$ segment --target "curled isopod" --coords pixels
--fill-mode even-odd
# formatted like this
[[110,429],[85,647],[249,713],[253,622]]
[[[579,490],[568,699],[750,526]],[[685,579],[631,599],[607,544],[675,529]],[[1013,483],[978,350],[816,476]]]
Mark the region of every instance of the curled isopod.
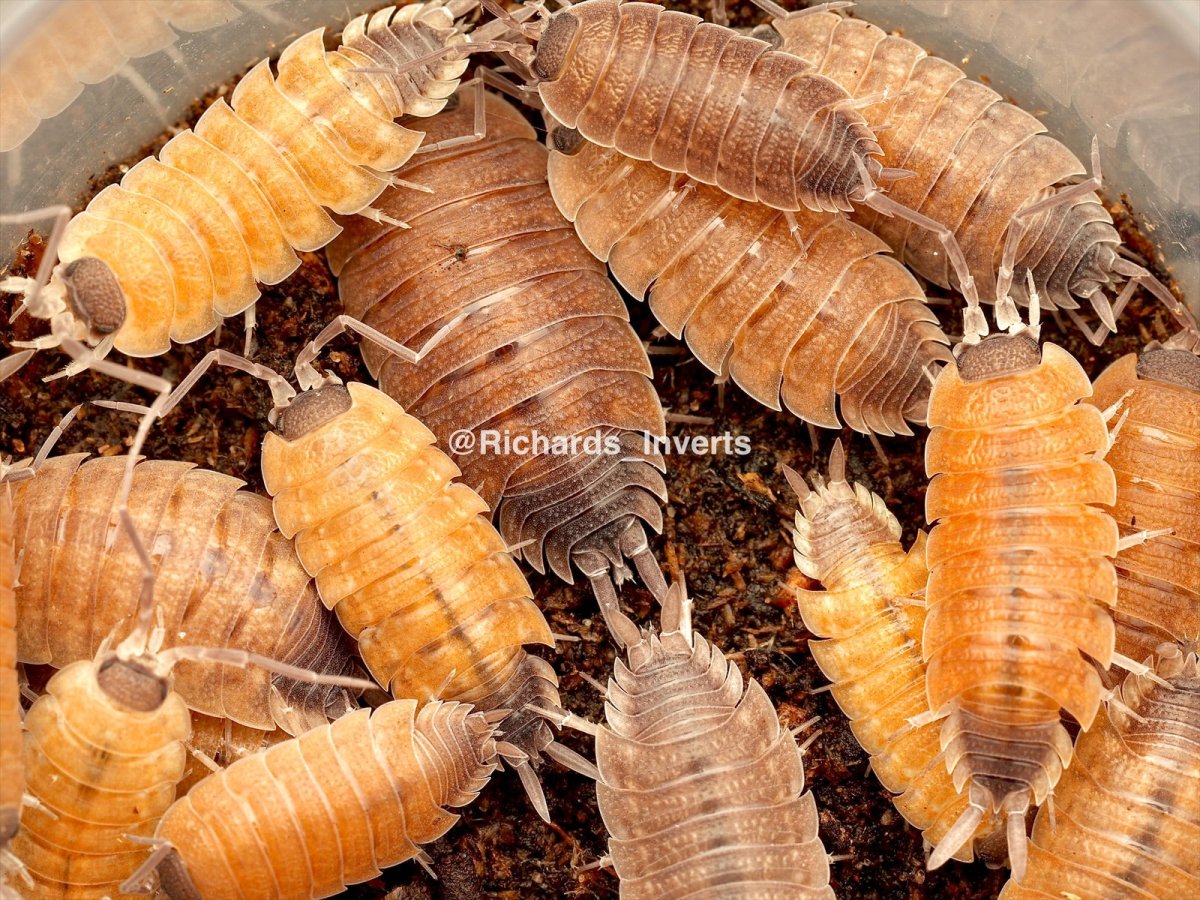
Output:
[[[157,567],[157,604],[167,647],[184,644],[249,650],[299,668],[331,675],[347,675],[354,667],[353,653],[332,615],[325,610],[290,541],[278,532],[268,499],[243,490],[240,480],[182,462],[147,460],[136,464],[128,507]],[[94,656],[104,638],[125,636],[132,627],[141,585],[141,569],[135,548],[118,523],[117,504],[127,459],[120,457],[86,459],[86,453],[46,458],[34,477],[13,485],[17,544],[24,554],[17,591],[17,657],[23,662],[61,666]],[[192,708],[264,730],[279,726],[295,734],[349,711],[355,704],[344,687],[308,683],[258,668],[236,669],[185,660],[175,674],[175,689]]]
[[96,344],[96,357],[113,349],[141,358],[165,353],[173,342],[192,342],[210,333],[223,318],[250,309],[259,295],[257,283],[275,284],[299,266],[297,251],[312,251],[329,242],[341,229],[327,213],[378,215],[369,205],[393,181],[383,173],[396,169],[415,153],[424,136],[392,121],[402,115],[428,116],[440,110],[455,89],[471,52],[492,47],[479,32],[469,38],[455,21],[475,6],[474,0],[435,0],[361,15],[347,25],[335,50],[325,50],[322,28],[309,32],[284,48],[274,71],[265,59],[240,79],[229,99],[213,102],[192,128],[175,135],[158,154],[133,166],[118,184],[103,189],[78,216],[65,207],[8,217],[18,222],[59,214],[38,279],[7,279],[0,288],[24,293],[30,314],[51,322],[51,331],[26,346],[56,347],[64,336]]
[[155,851],[132,883],[155,870],[160,888],[171,900],[287,898],[293,900],[331,896],[354,884],[378,877],[380,870],[413,858],[429,860],[419,846],[445,834],[459,818],[445,808],[467,805],[484,786],[508,746],[496,740],[494,719],[461,703],[434,701],[418,710],[415,700],[395,700],[372,712],[362,709],[238,761],[200,783],[166,811],[155,833]]
[[1064,709],[1086,730],[1092,726],[1104,692],[1096,665],[1107,669],[1114,657],[1114,628],[1110,610],[1118,598],[1113,561],[1123,542],[1108,508],[1117,499],[1113,469],[1103,460],[1111,442],[1102,413],[1081,401],[1091,395],[1091,385],[1080,365],[1068,352],[1050,342],[1039,347],[1034,324],[983,338],[970,334],[956,349],[956,363],[943,369],[932,389],[925,460],[932,479],[926,497],[926,516],[932,524],[926,555],[930,571],[923,641],[929,708],[944,717],[940,743],[956,788],[966,791],[970,806],[942,838],[929,862],[940,866],[993,812],[1006,816],[1009,857],[1018,879],[1025,866],[1027,808],[1046,800],[1071,759],[1072,742],[1060,719]]
[[1108,459],[1116,475],[1117,497],[1112,513],[1124,536],[1147,530],[1171,532],[1125,549],[1117,557],[1118,601],[1114,613],[1117,651],[1134,660],[1142,660],[1166,639],[1196,646],[1200,638],[1200,358],[1192,351],[1161,346],[1119,359],[1095,380],[1091,402],[1102,409],[1118,404],[1116,415],[1123,419]]
[[782,404],[805,421],[827,428],[841,428],[841,419],[861,432],[912,434],[907,422],[924,423],[931,374],[950,357],[945,338],[917,283],[897,261],[884,254],[885,244],[841,215],[803,211],[789,221],[781,211],[747,201],[584,140],[578,131],[559,126],[548,133],[550,188],[560,211],[574,223],[581,239],[635,298],[647,297],[655,317],[674,337],[683,337],[700,361],[716,373],[727,375],[755,399],[776,410]]
[[[938,723],[930,721],[926,687],[926,666],[921,656],[921,639],[926,620],[923,595],[927,584],[926,537],[922,531],[906,553],[899,542],[900,525],[879,496],[846,480],[844,451],[838,440],[831,455],[828,480],[812,475],[813,490],[791,469],[786,474],[800,501],[794,536],[796,565],[804,574],[823,583],[825,590],[797,590],[797,605],[806,628],[822,639],[807,644],[820,669],[832,682],[831,691],[861,745],[871,756],[871,766],[907,822],[922,830],[927,842],[935,846],[969,806],[942,762]],[[1000,822],[988,815],[955,853],[955,858],[969,862],[977,852],[988,861]]]
[[[1063,183],[1086,172],[1082,163],[1062,142],[1046,134],[1044,124],[946,60],[931,55],[900,35],[890,35],[870,23],[829,12],[815,11],[774,20],[772,36],[781,49],[800,57],[855,98],[869,127],[874,129],[887,164],[913,173],[889,186],[890,196],[898,203],[952,229],[982,296],[1003,299],[1010,293],[1019,303],[1028,303],[1029,293],[1013,272],[1030,270],[1043,307],[1065,309],[1097,344],[1116,327],[1116,318],[1138,285],[1146,287],[1172,311],[1181,311],[1181,302],[1144,267],[1119,254],[1122,243],[1107,209],[1097,194],[1101,172],[1094,152],[1092,177],[1077,185]],[[907,266],[936,284],[951,288],[960,277],[931,233],[871,210],[858,210],[856,220],[884,239]],[[1075,312],[1081,300],[1088,300],[1102,321],[1092,333]]]
[[782,729],[773,705],[756,680],[744,687],[739,669],[691,627],[691,602],[678,583],[669,590],[662,606],[662,631],[641,630],[613,604],[600,599],[610,633],[626,654],[628,663],[618,660],[605,697],[606,728],[569,715],[559,721],[595,736],[596,766],[575,754],[558,754],[560,761],[597,781],[597,801],[610,838],[607,859],[619,875],[621,900],[679,900],[683,898],[831,898],[829,860],[819,837],[817,808],[812,793],[804,793],[804,762],[792,732]]
[[616,289],[555,207],[546,182],[546,151],[519,112],[498,97],[464,90],[457,106],[427,121],[429,139],[438,143],[473,132],[478,115],[486,111],[486,134],[480,141],[418,156],[400,174],[435,189],[430,194],[391,189],[379,201],[388,214],[411,223],[410,230],[353,220],[327,251],[347,312],[407,347],[423,346],[441,331],[441,338],[418,362],[389,354],[380,347],[363,345],[366,364],[384,390],[430,429],[492,512],[503,538],[540,572],[548,568],[569,582],[581,554],[596,550],[603,564],[584,573],[596,578],[625,577],[630,558],[649,587],[660,594],[666,588],[648,547],[645,527],[661,528],[662,458],[651,438],[665,433],[663,410],[651,384],[649,360]]
[[1003,900],[1030,898],[1192,898],[1200,893],[1200,726],[1200,672],[1195,651],[1167,643],[1150,659],[1151,675],[1130,674],[1093,729],[1078,737],[1074,761],[1055,790],[1053,810],[1040,809],[1033,830],[1028,869],[1023,877],[1011,879],[1000,895]]

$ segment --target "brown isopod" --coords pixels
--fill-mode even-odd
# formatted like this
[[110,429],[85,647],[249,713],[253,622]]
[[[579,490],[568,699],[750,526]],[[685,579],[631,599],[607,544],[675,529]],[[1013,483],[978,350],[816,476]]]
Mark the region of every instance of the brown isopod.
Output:
[[[278,532],[268,499],[242,490],[239,479],[179,462],[146,459],[135,466],[128,504],[139,531],[146,534],[158,571],[158,603],[168,647],[182,642],[249,650],[303,669],[337,675],[348,674],[354,666],[353,653],[333,616],[323,608],[316,588],[288,539]],[[86,453],[46,458],[33,478],[13,485],[17,541],[23,552],[21,582],[16,591],[18,660],[61,667],[93,656],[109,633],[128,634],[139,595],[140,565],[136,547],[119,526],[120,490],[127,463],[124,457],[86,459]],[[258,668],[238,670],[183,661],[175,677],[176,690],[192,708],[265,730],[278,725],[296,734],[348,711],[355,705],[343,687],[308,684]]]
[[[1136,287],[1142,284],[1178,316],[1183,313],[1181,302],[1145,268],[1119,255],[1121,239],[1096,191],[1101,185],[1098,151],[1093,144],[1092,177],[1079,184],[1062,187],[1064,180],[1085,174],[1084,165],[1064,144],[1046,134],[1043,124],[949,62],[930,55],[914,43],[861,20],[817,11],[777,18],[764,32],[783,50],[796,55],[856,98],[869,128],[873,129],[888,165],[914,173],[888,188],[892,200],[952,229],[982,295],[1006,301],[1010,293],[1025,305],[1029,294],[1014,273],[1029,269],[1043,306],[1064,309],[1096,344],[1117,327],[1115,321]],[[856,219],[885,240],[907,266],[938,285],[949,288],[960,275],[929,235],[908,222],[860,209]],[[1102,322],[1093,333],[1075,312],[1080,299],[1088,299]],[[1001,328],[1015,321],[1015,311],[996,311]],[[1118,290],[1111,303],[1105,290]]]
[[[249,329],[259,283],[279,283],[300,265],[296,251],[312,251],[326,244],[341,230],[326,211],[379,217],[370,204],[394,179],[382,174],[398,168],[417,151],[424,136],[392,121],[402,115],[430,116],[440,110],[455,88],[472,52],[504,46],[464,35],[455,20],[476,6],[475,0],[435,0],[361,15],[346,26],[337,49],[325,51],[322,28],[311,31],[283,49],[274,75],[265,59],[240,80],[229,99],[214,102],[194,126],[170,139],[157,158],[147,158],[128,171],[120,183],[101,190],[78,216],[65,206],[5,217],[5,222],[30,222],[54,213],[57,221],[36,279],[7,278],[0,289],[25,294],[24,306],[33,316],[50,320],[52,332],[20,346],[56,347],[64,336],[95,344],[94,357],[103,357],[112,347],[132,357],[164,354],[173,342],[192,342],[211,332],[223,318],[246,310]],[[82,370],[79,360],[67,372]]]
[[1117,650],[1126,657],[1142,660],[1166,639],[1194,646],[1200,641],[1200,357],[1190,350],[1170,349],[1171,343],[1129,355],[1112,364],[1094,383],[1091,402],[1103,409],[1118,403],[1123,420],[1108,458],[1117,478],[1117,500],[1112,512],[1123,535],[1151,528],[1171,532],[1123,551],[1117,558],[1118,600],[1114,613]]
[[469,132],[486,109],[486,134],[480,141],[419,156],[400,173],[434,189],[430,194],[393,190],[380,196],[381,209],[412,224],[410,229],[388,228],[358,218],[327,249],[347,312],[404,345],[424,344],[441,328],[444,337],[417,363],[369,345],[362,347],[366,364],[383,389],[432,431],[492,512],[501,534],[539,572],[548,567],[568,582],[585,554],[591,562],[581,570],[597,583],[629,574],[623,558],[631,558],[648,587],[660,597],[666,589],[649,549],[644,527],[661,528],[662,459],[652,438],[665,434],[664,413],[650,381],[650,363],[617,291],[555,206],[546,182],[546,151],[519,112],[498,97],[463,90],[458,106],[428,120],[428,137],[437,143]]
[[596,766],[576,754],[563,762],[597,782],[597,802],[610,838],[607,862],[619,875],[621,900],[692,900],[742,897],[763,900],[831,899],[829,859],[818,835],[818,813],[812,793],[805,793],[802,754],[792,731],[781,729],[776,710],[757,680],[744,687],[740,671],[719,650],[691,629],[691,602],[679,583],[668,590],[661,609],[661,631],[641,630],[608,599],[599,597],[611,636],[627,655],[628,664],[618,660],[605,697],[606,728],[568,714],[550,718],[595,737]]
[[700,361],[714,372],[728,376],[756,400],[776,410],[781,403],[801,419],[826,428],[841,428],[840,415],[855,431],[885,434],[912,434],[905,420],[924,423],[930,375],[950,356],[946,339],[918,284],[896,260],[884,254],[885,244],[841,215],[802,211],[793,216],[794,233],[783,213],[760,204],[734,199],[721,191],[584,140],[578,131],[559,126],[549,133],[549,184],[557,205],[595,256],[608,263],[615,278],[635,298],[646,298],[657,319],[675,338],[683,337]]
[[[921,656],[921,640],[926,618],[923,595],[927,584],[926,537],[922,531],[906,554],[899,542],[900,526],[881,498],[862,485],[846,482],[845,459],[840,440],[834,444],[827,481],[814,473],[812,491],[797,473],[784,470],[801,503],[795,519],[795,562],[802,573],[823,583],[825,590],[796,590],[797,605],[806,628],[821,639],[807,644],[821,671],[833,682],[830,689],[860,744],[871,756],[871,766],[906,821],[923,831],[927,843],[936,845],[969,805],[942,763],[938,723],[927,721],[926,666]],[[956,851],[954,858],[969,862],[977,852],[988,860],[1000,823],[989,815]]]
[[191,731],[186,746],[190,757],[177,787],[177,796],[183,796],[210,774],[225,768],[239,759],[262,751],[291,737],[284,730],[278,729],[268,731],[246,727],[227,718],[219,718],[191,711]]
[[[880,190],[875,180],[902,176],[902,170],[885,169],[875,157],[883,151],[857,107],[863,104],[798,56],[773,49],[767,42],[653,3],[585,0],[554,13],[546,22],[522,24],[508,18],[512,30],[537,41],[528,73],[544,106],[554,119],[597,144],[720,189],[739,199],[758,202],[782,211],[796,233],[795,210],[843,212],[862,206],[929,230],[952,262],[964,294],[977,315],[978,298],[963,254],[949,228],[899,203]],[[528,53],[524,47],[510,54],[522,69]],[[772,2],[758,3],[778,14],[788,15]],[[491,0],[483,0],[485,6],[506,18]]]
[[380,870],[415,857],[428,865],[428,856],[417,846],[443,836],[459,818],[444,808],[467,805],[486,784],[499,758],[516,749],[496,740],[495,722],[503,713],[478,713],[465,703],[433,701],[418,709],[415,700],[394,700],[373,711],[362,709],[246,758],[209,777],[170,807],[159,824],[153,841],[157,845],[143,869],[126,883],[127,891],[155,870],[160,889],[173,900],[239,900],[320,898],[342,892],[346,886],[378,877]]
[[1039,811],[1033,831],[1028,869],[1022,878],[1012,878],[1000,895],[1002,900],[1033,898],[1188,898],[1200,895],[1200,724],[1200,673],[1195,652],[1169,643],[1159,647],[1153,677],[1131,673],[1094,728],[1078,737],[1074,760],[1055,793],[1054,806]]
[[983,338],[971,332],[955,349],[957,362],[942,369],[932,389],[925,460],[931,480],[926,497],[926,517],[933,524],[925,553],[930,571],[923,642],[930,718],[946,717],[940,737],[946,765],[958,790],[966,790],[970,806],[936,846],[929,867],[942,865],[991,812],[1006,816],[1009,856],[1015,878],[1025,870],[1027,842],[1025,812],[1048,797],[1071,758],[1071,740],[1060,719],[1060,708],[1070,713],[1086,732],[1095,718],[1104,690],[1095,665],[1105,668],[1116,658],[1111,610],[1118,598],[1113,556],[1146,535],[1122,537],[1106,508],[1116,501],[1115,477],[1104,457],[1111,444],[1103,413],[1081,401],[1091,395],[1091,385],[1077,360],[1055,344],[1037,345],[1038,294],[1031,284],[1030,325]]

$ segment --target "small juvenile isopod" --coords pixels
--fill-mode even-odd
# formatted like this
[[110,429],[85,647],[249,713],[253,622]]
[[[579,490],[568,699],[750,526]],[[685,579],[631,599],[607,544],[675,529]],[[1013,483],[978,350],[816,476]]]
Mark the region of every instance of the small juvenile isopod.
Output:
[[782,212],[749,202],[582,139],[580,132],[560,126],[549,131],[549,185],[559,209],[575,226],[581,240],[634,298],[646,298],[657,319],[673,336],[684,338],[699,360],[717,374],[727,374],[753,398],[776,410],[782,405],[804,420],[826,428],[841,428],[838,409],[849,426],[861,432],[912,434],[906,421],[924,423],[930,376],[949,357],[948,344],[915,279],[885,251],[884,243],[839,214],[799,211],[790,225]]
[[[347,675],[354,665],[353,653],[335,619],[323,607],[314,584],[298,560],[291,542],[278,532],[268,499],[242,490],[238,479],[181,462],[146,459],[135,466],[128,507],[157,567],[157,612],[162,616],[167,647],[184,643],[245,649],[299,668],[334,675]],[[130,630],[140,591],[140,562],[128,534],[119,527],[118,498],[127,461],[123,456],[86,460],[86,453],[46,458],[36,476],[13,485],[17,543],[23,555],[17,598],[17,658],[23,662],[62,666],[94,656],[102,641],[114,631],[119,639]],[[236,669],[182,661],[175,676],[175,689],[192,708],[264,730],[277,725],[297,734],[355,706],[344,687],[313,685],[259,668]]]
[[[943,59],[929,55],[916,44],[859,19],[845,18],[831,12],[815,11],[774,19],[772,36],[782,49],[804,60],[855,98],[869,128],[873,129],[888,165],[913,173],[889,186],[894,201],[952,229],[983,297],[1007,298],[1010,286],[1017,302],[1028,303],[1028,293],[1013,272],[1030,270],[1043,306],[1065,309],[1097,343],[1117,327],[1114,321],[1138,285],[1143,285],[1172,310],[1180,310],[1180,301],[1145,268],[1118,254],[1122,241],[1105,206],[1095,192],[1101,183],[1098,155],[1093,150],[1092,177],[1077,185],[1062,186],[1063,180],[1086,173],[1082,163],[1064,144],[1046,134],[1041,122]],[[859,209],[856,219],[886,241],[906,265],[938,285],[950,288],[958,273],[947,266],[946,254],[927,233],[902,220]],[[1081,299],[1089,300],[1102,322],[1093,334],[1075,312]],[[1118,293],[1113,302],[1105,295],[1108,289]]]
[[419,846],[443,836],[459,818],[444,807],[463,807],[479,793],[509,746],[497,740],[494,722],[501,714],[473,712],[469,705],[434,700],[418,710],[416,700],[394,700],[374,711],[362,709],[236,762],[209,777],[170,807],[158,825],[154,840],[157,845],[143,869],[127,882],[127,891],[155,870],[161,890],[172,900],[203,900],[327,897],[380,874],[380,870],[413,858],[429,861]]
[[1095,726],[1077,740],[1074,760],[1055,792],[1053,809],[1040,809],[1034,826],[1028,868],[1023,877],[1011,879],[1001,894],[1001,900],[1032,898],[1188,898],[1200,896],[1200,726],[1200,680],[1196,652],[1169,643],[1159,647],[1153,679],[1132,672]]
[[1063,708],[1086,730],[1092,726],[1104,692],[1098,670],[1115,662],[1141,669],[1115,652],[1111,609],[1118,601],[1113,557],[1146,538],[1146,533],[1121,537],[1108,509],[1116,500],[1116,477],[1104,457],[1111,445],[1105,414],[1081,401],[1091,395],[1091,385],[1078,361],[1056,344],[1038,345],[1038,296],[1029,273],[1030,322],[987,337],[967,325],[965,338],[955,349],[956,363],[943,368],[932,388],[925,462],[932,479],[926,495],[926,518],[934,524],[925,553],[930,571],[923,642],[931,716],[946,716],[940,737],[946,765],[959,789],[966,790],[970,806],[935,848],[929,866],[943,864],[990,812],[1006,816],[1009,858],[1016,878],[1025,870],[1027,841],[1023,818],[1030,805],[1043,803],[1071,760],[1072,742],[1060,719]]
[[668,591],[662,606],[662,631],[641,630],[612,603],[600,598],[611,636],[627,654],[628,664],[618,660],[606,694],[606,728],[569,714],[552,719],[595,736],[596,766],[577,756],[564,762],[597,782],[597,802],[610,838],[608,861],[619,875],[621,900],[666,900],[670,898],[761,898],[765,900],[831,899],[829,859],[819,838],[817,809],[811,792],[805,794],[802,754],[791,731],[781,729],[775,708],[756,680],[744,688],[740,670],[691,627],[691,602],[678,583]]
[[[831,455],[828,481],[814,474],[812,491],[799,475],[787,468],[786,474],[801,503],[795,519],[795,561],[802,573],[823,583],[825,591],[797,590],[797,606],[807,629],[822,639],[807,644],[820,669],[832,682],[832,694],[850,722],[853,733],[871,757],[871,766],[906,820],[923,831],[928,844],[936,845],[967,808],[967,798],[960,794],[942,762],[938,724],[926,720],[913,727],[908,720],[927,717],[926,666],[921,657],[921,638],[926,619],[923,596],[927,584],[926,537],[922,531],[906,554],[899,542],[900,526],[879,496],[845,480],[845,455],[838,440]],[[957,859],[969,862],[977,852],[986,856],[988,840],[999,828],[995,816],[987,816],[954,854]]]
[[438,144],[472,131],[478,113],[486,109],[486,134],[480,141],[415,157],[400,173],[434,189],[430,194],[390,189],[380,199],[381,209],[410,223],[411,229],[386,227],[358,218],[327,249],[347,312],[404,346],[425,345],[440,328],[448,331],[418,362],[364,344],[366,365],[384,390],[432,431],[492,512],[501,534],[538,571],[548,568],[569,582],[581,552],[598,550],[604,565],[585,574],[601,579],[626,577],[630,558],[648,587],[660,595],[666,587],[647,544],[645,525],[659,531],[666,492],[655,438],[665,434],[664,411],[649,379],[651,366],[617,290],[556,208],[546,182],[546,151],[518,111],[498,97],[462,90],[456,107],[428,120],[428,138]]
[[134,165],[118,184],[103,189],[78,216],[65,207],[7,217],[11,221],[32,221],[53,212],[58,220],[37,279],[7,279],[0,289],[23,292],[30,314],[50,320],[51,332],[21,346],[56,347],[64,336],[96,344],[95,357],[102,357],[112,348],[137,358],[165,353],[173,342],[192,342],[210,333],[223,318],[251,309],[259,294],[256,282],[275,284],[300,265],[296,252],[324,247],[340,230],[325,208],[344,214],[379,215],[368,206],[394,180],[386,176],[415,153],[424,136],[392,121],[402,115],[430,116],[442,108],[468,63],[466,54],[496,45],[468,38],[454,21],[475,6],[474,0],[434,0],[359,16],[346,27],[336,50],[325,51],[322,28],[309,32],[283,49],[274,75],[265,59],[240,80],[229,99],[213,102],[193,128],[174,136],[157,156]]
[[1200,358],[1194,352],[1162,346],[1126,356],[1111,365],[1094,383],[1091,402],[1102,409],[1119,403],[1118,415],[1124,417],[1108,459],[1117,477],[1116,503],[1112,512],[1123,534],[1168,528],[1171,533],[1123,550],[1117,559],[1118,601],[1114,613],[1117,651],[1137,661],[1146,658],[1165,639],[1195,646],[1200,639]]

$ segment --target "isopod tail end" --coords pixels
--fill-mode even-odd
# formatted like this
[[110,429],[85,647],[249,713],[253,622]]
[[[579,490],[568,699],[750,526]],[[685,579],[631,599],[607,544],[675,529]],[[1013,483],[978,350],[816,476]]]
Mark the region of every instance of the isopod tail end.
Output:
[[541,819],[548,824],[551,824],[551,819],[546,798],[537,774],[534,770],[531,761],[526,757],[525,759],[514,763],[513,767],[519,778],[532,807]]
[[959,817],[934,848],[927,862],[927,869],[931,871],[941,867],[959,851],[972,838],[983,819],[984,811],[981,807],[971,804]]
[[1028,793],[1023,792],[1010,796],[1009,801],[1016,799],[1021,802],[1011,804],[1006,800],[1006,826],[1009,860],[1014,881],[1020,882],[1025,874],[1028,857],[1028,838],[1025,826],[1025,815],[1028,805]]

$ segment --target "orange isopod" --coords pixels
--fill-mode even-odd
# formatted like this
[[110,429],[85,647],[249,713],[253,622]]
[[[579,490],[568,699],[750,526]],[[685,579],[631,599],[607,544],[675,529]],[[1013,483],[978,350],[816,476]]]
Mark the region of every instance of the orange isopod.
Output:
[[226,768],[239,759],[259,752],[290,737],[286,732],[279,728],[268,731],[246,727],[227,718],[219,718],[191,711],[191,733],[186,745],[190,756],[177,789],[177,796],[184,796],[203,779],[214,772]]
[[24,790],[24,774],[21,762],[21,724],[22,714],[17,668],[16,607],[14,587],[16,578],[15,559],[15,530],[10,486],[5,478],[7,465],[0,463],[0,854],[17,829]]
[[1147,657],[1164,639],[1196,645],[1200,638],[1200,358],[1192,351],[1159,346],[1137,355],[1129,354],[1111,365],[1094,383],[1091,402],[1102,408],[1120,403],[1118,416],[1125,416],[1108,459],[1116,474],[1117,500],[1112,512],[1124,536],[1147,529],[1171,529],[1171,533],[1123,550],[1117,559],[1118,601],[1114,611],[1117,652],[1138,661]]
[[1037,343],[1037,296],[1031,285],[1031,325],[981,339],[971,333],[956,349],[956,363],[941,370],[931,393],[925,468],[932,477],[926,497],[926,518],[934,524],[925,552],[930,571],[923,641],[930,715],[946,716],[940,744],[957,789],[966,790],[970,806],[936,846],[929,866],[940,866],[993,812],[1006,816],[1009,857],[1015,876],[1024,870],[1026,849],[1025,812],[1048,797],[1071,758],[1071,740],[1059,717],[1063,708],[1088,730],[1105,693],[1095,663],[1107,669],[1114,656],[1114,629],[1110,611],[1118,596],[1113,560],[1122,545],[1115,521],[1105,508],[1117,499],[1113,471],[1103,458],[1110,444],[1104,417],[1097,408],[1079,402],[1091,394],[1091,385],[1079,363],[1060,346]]
[[[899,543],[900,525],[879,496],[845,478],[845,457],[839,439],[832,452],[827,480],[813,473],[813,490],[791,469],[784,470],[801,503],[795,519],[795,562],[802,573],[823,583],[825,590],[797,590],[797,606],[807,629],[822,639],[807,644],[821,671],[832,681],[832,693],[860,744],[871,756],[871,766],[905,819],[923,832],[928,843],[936,845],[969,805],[942,764],[938,725],[927,719],[926,667],[921,655],[921,638],[926,619],[923,596],[927,582],[926,537],[922,531],[906,554]],[[977,852],[989,859],[999,824],[994,816],[986,816],[953,856],[969,862]],[[917,717],[923,724],[908,724]]]
[[1028,868],[1023,877],[1011,879],[1000,895],[1001,900],[1033,898],[1189,898],[1200,896],[1200,735],[1200,673],[1195,652],[1169,643],[1159,646],[1153,679],[1136,673],[1129,673],[1118,695],[1090,731],[1079,736],[1073,762],[1056,789],[1053,816],[1046,807],[1039,811],[1034,827]]

